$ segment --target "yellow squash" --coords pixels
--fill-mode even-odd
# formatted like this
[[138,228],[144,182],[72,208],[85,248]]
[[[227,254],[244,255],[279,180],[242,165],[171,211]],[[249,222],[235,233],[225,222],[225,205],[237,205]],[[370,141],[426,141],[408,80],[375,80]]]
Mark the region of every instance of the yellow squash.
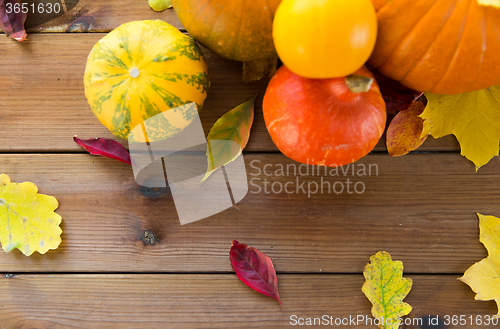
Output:
[[[160,20],[136,21],[121,25],[103,38],[95,45],[89,55],[84,76],[85,94],[95,115],[116,137],[127,139],[131,130],[145,120],[170,109],[189,103],[195,103],[197,111],[201,109],[210,86],[205,59],[199,47],[193,39],[185,35],[174,27]],[[155,136],[149,136],[157,140],[170,137],[179,132],[190,123],[193,117],[189,112],[185,112],[179,117],[175,118],[175,122],[163,122],[162,127],[157,127]]]

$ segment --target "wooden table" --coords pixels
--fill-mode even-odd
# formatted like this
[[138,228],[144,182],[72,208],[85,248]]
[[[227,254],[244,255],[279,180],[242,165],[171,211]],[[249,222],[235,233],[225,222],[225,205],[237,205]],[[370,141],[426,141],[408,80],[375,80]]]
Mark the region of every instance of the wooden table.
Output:
[[[318,193],[308,197],[307,193],[258,193],[266,178],[270,183],[295,181],[296,176],[259,175],[254,166],[271,168],[294,163],[277,151],[266,130],[262,115],[261,104],[267,81],[244,85],[241,81],[241,64],[223,59],[205,49],[212,86],[201,116],[205,133],[222,114],[259,93],[252,136],[244,155],[250,179],[258,177],[245,199],[235,207],[202,221],[181,227],[170,195],[159,198],[144,197],[134,179],[131,167],[119,162],[86,154],[71,138],[75,135],[81,138],[113,137],[93,115],[84,97],[83,74],[87,56],[92,46],[110,30],[125,22],[143,19],[162,19],[182,29],[173,9],[155,14],[144,0],[103,1],[82,0],[62,17],[32,28],[26,42],[19,43],[0,37],[0,172],[8,174],[14,182],[33,181],[42,193],[55,196],[61,203],[57,211],[63,218],[63,241],[58,250],[26,257],[17,251],[0,256],[0,328],[267,328],[292,327],[294,317],[306,319],[326,315],[341,319],[369,315],[371,305],[360,289],[364,281],[362,271],[370,256],[381,250],[389,251],[394,259],[404,261],[405,275],[413,279],[413,288],[406,301],[414,307],[409,318],[452,315],[480,316],[496,314],[496,303],[475,301],[472,289],[457,280],[467,268],[488,255],[480,242],[476,212],[500,216],[500,161],[497,157],[475,174],[474,165],[459,155],[459,146],[454,138],[430,139],[414,154],[399,158],[389,158],[382,139],[374,152],[357,163],[378,166],[378,175],[324,176],[329,183],[352,181],[364,183],[365,193]],[[282,306],[272,299],[253,291],[238,280],[230,265],[229,251],[233,238],[259,249],[272,258],[278,274]],[[156,245],[144,244],[144,231],[155,233]],[[319,177],[300,176],[304,182],[318,181]],[[442,328],[446,326],[407,326],[406,328]],[[341,328],[361,327],[349,323]],[[63,33],[68,30],[93,33]],[[33,17],[27,22],[34,26]]]

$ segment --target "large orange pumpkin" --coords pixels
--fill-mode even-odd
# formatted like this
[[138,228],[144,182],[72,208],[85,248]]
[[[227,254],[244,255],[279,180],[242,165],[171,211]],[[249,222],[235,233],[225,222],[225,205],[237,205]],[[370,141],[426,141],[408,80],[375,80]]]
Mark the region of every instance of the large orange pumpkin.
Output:
[[379,25],[378,38],[374,52],[371,57],[370,64],[377,68],[385,75],[399,81],[406,86],[419,91],[428,91],[439,94],[455,94],[482,89],[500,84],[500,8],[478,4],[492,1],[476,0],[372,0],[377,12]]
[[249,62],[269,58],[276,55],[272,37],[272,24],[275,12],[281,0],[171,0],[174,8],[181,22],[187,30],[195,39],[214,52],[226,58],[243,62]]

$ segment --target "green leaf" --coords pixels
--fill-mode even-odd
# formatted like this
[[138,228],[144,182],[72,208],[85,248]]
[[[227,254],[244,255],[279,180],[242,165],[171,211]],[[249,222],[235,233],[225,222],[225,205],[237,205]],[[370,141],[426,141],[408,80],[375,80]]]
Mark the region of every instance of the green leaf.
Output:
[[476,170],[490,161],[492,157],[499,155],[500,131],[500,86],[496,86],[478,91],[449,96],[425,93],[428,103],[426,108],[420,117],[424,119],[424,127],[422,135],[431,134],[433,137],[437,138],[450,134],[454,134],[459,142],[461,147],[461,154],[471,161],[476,165]]
[[412,309],[410,305],[402,301],[410,291],[412,286],[412,279],[402,278],[403,270],[403,263],[400,261],[393,261],[390,254],[384,251],[382,251],[370,257],[371,264],[367,264],[364,270],[364,276],[366,280],[362,288],[363,292],[373,305],[372,310],[372,314],[376,319],[380,319],[380,323],[379,327],[383,329],[395,329],[399,328],[398,319],[401,317],[410,313]]
[[[204,181],[217,169],[235,160],[241,153],[247,144],[250,136],[250,132],[254,118],[254,105],[257,95],[250,100],[240,105],[228,112],[218,119],[211,129],[207,138],[208,142],[207,154],[208,165],[206,174],[202,181]],[[223,143],[215,141],[235,141],[236,143]]]

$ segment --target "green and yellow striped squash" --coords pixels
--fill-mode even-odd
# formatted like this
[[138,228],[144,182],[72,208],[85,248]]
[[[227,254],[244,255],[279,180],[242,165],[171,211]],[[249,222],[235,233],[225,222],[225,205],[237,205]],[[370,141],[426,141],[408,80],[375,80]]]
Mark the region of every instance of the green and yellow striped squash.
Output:
[[[94,114],[116,137],[127,139],[131,130],[153,116],[188,103],[195,103],[197,111],[201,109],[210,86],[205,59],[196,42],[169,24],[160,20],[132,21],[120,26],[101,39],[93,48],[88,57],[84,78],[85,94]],[[193,115],[184,111],[181,118],[177,117],[174,122],[168,122],[157,128],[155,139],[159,140],[173,136],[187,126],[192,121]],[[143,138],[130,136],[132,141],[143,142]]]

